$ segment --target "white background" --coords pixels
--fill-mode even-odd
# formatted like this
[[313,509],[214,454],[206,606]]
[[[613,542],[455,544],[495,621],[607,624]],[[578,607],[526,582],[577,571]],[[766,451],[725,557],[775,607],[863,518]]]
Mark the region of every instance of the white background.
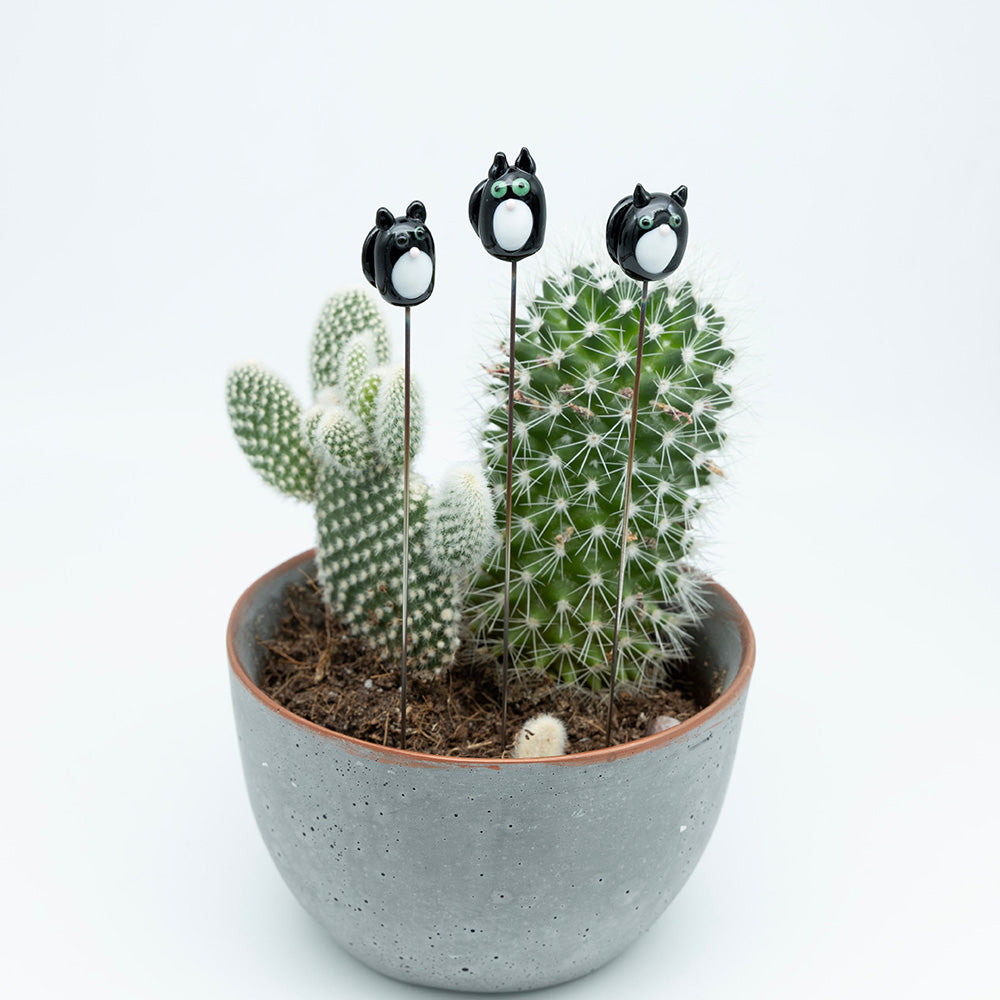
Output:
[[997,526],[998,464],[998,14],[988,2],[686,3],[110,3],[5,3],[0,14],[0,281],[3,585],[0,980],[8,997],[418,997],[347,959],[295,904],[265,853],[245,798],[229,704],[222,634],[231,604],[252,578],[311,543],[311,512],[261,485],[230,438],[222,390],[230,364],[255,357],[305,391],[308,333],[326,294],[361,281],[358,252],[376,207],[424,199],[439,251],[437,291],[414,315],[415,370],[430,403],[422,471],[436,479],[456,454],[472,456],[472,384],[504,302],[506,270],[483,253],[466,221],[466,198],[497,150],[530,146],[549,197],[549,244],[599,237],[610,205],[634,186],[690,188],[691,268],[718,295],[744,353],[742,405],[707,566],[743,603],[758,634],[759,658],[730,792],[713,840],[687,887],[647,937],[606,969],[550,994],[583,999],[621,991],[685,998],[983,997],[996,995],[998,784]]

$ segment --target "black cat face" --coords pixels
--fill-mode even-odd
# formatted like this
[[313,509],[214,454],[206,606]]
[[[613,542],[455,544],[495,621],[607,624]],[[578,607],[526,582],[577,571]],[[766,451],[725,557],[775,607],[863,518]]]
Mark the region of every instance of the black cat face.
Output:
[[469,204],[469,219],[488,253],[502,260],[515,261],[523,259],[537,252],[543,244],[546,219],[546,206],[544,190],[535,173],[535,163],[526,147],[522,149],[513,165],[509,165],[504,152],[498,152],[489,170],[487,179],[481,182],[472,193]]
[[426,224],[426,209],[420,201],[413,201],[407,208],[405,216],[395,217],[387,208],[379,208],[376,214],[375,226],[366,237],[362,252],[362,268],[366,278],[390,304],[406,306],[419,304],[429,297],[433,289],[435,270],[435,254],[433,238]]
[[670,194],[648,192],[638,183],[633,194],[617,203],[609,216],[606,228],[606,243],[609,254],[628,276],[640,281],[655,280],[674,272],[680,264],[686,248],[688,228],[686,211],[687,189],[683,185]]

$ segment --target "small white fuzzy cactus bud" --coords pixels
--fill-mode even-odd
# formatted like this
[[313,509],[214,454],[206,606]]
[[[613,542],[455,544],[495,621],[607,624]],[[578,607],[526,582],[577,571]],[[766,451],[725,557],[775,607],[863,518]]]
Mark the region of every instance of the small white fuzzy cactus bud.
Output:
[[316,428],[326,412],[323,406],[319,405],[314,405],[303,412],[300,423],[300,431],[302,439],[307,445],[312,445]]
[[385,370],[380,368],[367,374],[361,381],[357,391],[355,403],[355,410],[370,434],[374,432],[374,419],[378,396]]
[[348,403],[354,410],[358,410],[360,388],[364,380],[374,366],[375,351],[374,338],[368,331],[350,338],[340,360],[339,384]]
[[370,457],[370,450],[367,437],[359,421],[352,415],[338,409],[327,410],[314,426],[314,440],[318,455],[338,468],[346,471],[361,468]]
[[519,759],[561,756],[566,752],[567,735],[564,724],[556,717],[549,714],[542,714],[528,720],[516,735],[512,751],[512,758]]
[[430,556],[436,567],[470,573],[487,554],[493,541],[493,499],[481,471],[470,464],[453,468],[431,500],[428,516]]
[[[390,465],[401,465],[403,460],[404,424],[404,404],[405,382],[404,369],[400,365],[383,376],[375,406],[374,423],[374,433],[376,448],[383,461]],[[423,411],[421,395],[415,382],[411,382],[410,393],[410,447],[411,459],[419,448]]]
[[373,339],[376,363],[383,364],[389,360],[389,340],[387,328],[377,304],[366,291],[358,289],[340,293],[331,297],[324,306],[316,325],[312,348],[311,366],[313,391],[317,394],[323,387],[335,384],[340,374],[341,354],[351,338],[361,332],[367,331]]

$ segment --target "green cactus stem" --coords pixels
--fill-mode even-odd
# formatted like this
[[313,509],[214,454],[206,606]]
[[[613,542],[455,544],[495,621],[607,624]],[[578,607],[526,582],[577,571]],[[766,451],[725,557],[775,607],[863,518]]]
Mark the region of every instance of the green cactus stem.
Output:
[[[562,682],[599,692],[609,684],[626,466],[638,330],[639,286],[608,266],[587,263],[546,278],[517,323],[512,501],[511,651],[516,670],[541,670]],[[725,438],[719,419],[733,401],[727,375],[733,356],[722,340],[723,321],[711,304],[697,299],[688,283],[670,281],[651,284],[639,400],[617,684],[635,688],[650,687],[685,653],[687,636],[703,605],[700,578],[687,568],[694,543],[693,527],[708,487],[723,474],[714,459]],[[489,556],[467,600],[470,623],[480,642],[496,653],[501,649],[504,563],[502,537]],[[506,461],[507,345],[501,344],[488,374],[491,394],[483,440],[489,477],[494,492],[502,498]]]

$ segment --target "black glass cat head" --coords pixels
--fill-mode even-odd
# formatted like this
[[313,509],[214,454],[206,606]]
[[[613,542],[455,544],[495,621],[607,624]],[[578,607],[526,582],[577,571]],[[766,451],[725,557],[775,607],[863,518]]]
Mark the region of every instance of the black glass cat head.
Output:
[[386,207],[379,208],[376,214],[375,225],[364,241],[362,252],[362,268],[366,278],[389,304],[401,306],[415,305],[424,302],[433,291],[435,272],[435,252],[433,238],[426,224],[426,210],[422,202],[413,200],[407,208],[404,216],[394,217]]
[[609,254],[628,276],[640,281],[661,279],[677,269],[685,252],[688,234],[688,223],[685,207],[687,199],[687,187],[681,186],[670,194],[648,192],[638,183],[633,194],[617,202],[608,219],[606,229],[606,243]]
[[518,261],[534,254],[541,248],[544,238],[546,219],[546,204],[544,190],[535,173],[535,162],[526,148],[522,148],[513,165],[509,165],[504,152],[497,152],[487,178],[476,186],[469,200],[469,216],[471,224],[489,254],[504,261]]

